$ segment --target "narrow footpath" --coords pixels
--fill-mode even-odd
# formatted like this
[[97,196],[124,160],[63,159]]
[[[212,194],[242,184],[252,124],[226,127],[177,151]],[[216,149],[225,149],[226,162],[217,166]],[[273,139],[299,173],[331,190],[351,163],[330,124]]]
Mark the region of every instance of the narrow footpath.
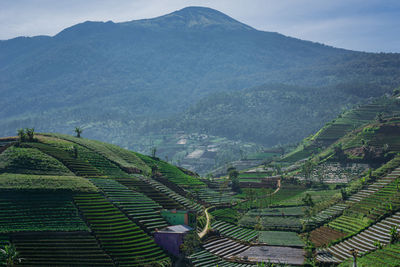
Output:
[[209,208],[205,209],[206,221],[207,219],[206,224],[203,230],[203,231],[198,234],[200,239],[204,237],[208,232],[209,231],[210,217],[208,211],[211,207],[207,207]]

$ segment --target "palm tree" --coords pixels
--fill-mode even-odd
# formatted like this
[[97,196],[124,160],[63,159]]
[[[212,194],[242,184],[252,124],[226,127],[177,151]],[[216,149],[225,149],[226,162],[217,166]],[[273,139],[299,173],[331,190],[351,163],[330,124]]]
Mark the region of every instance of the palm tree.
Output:
[[13,244],[9,244],[4,247],[4,249],[0,249],[0,259],[5,261],[5,265],[8,267],[15,266],[16,263],[21,263],[22,259],[22,258],[19,257],[19,253],[17,252],[15,247]]
[[75,130],[74,130],[76,134],[76,137],[80,138],[82,136],[80,136],[83,130],[79,127],[75,127]]

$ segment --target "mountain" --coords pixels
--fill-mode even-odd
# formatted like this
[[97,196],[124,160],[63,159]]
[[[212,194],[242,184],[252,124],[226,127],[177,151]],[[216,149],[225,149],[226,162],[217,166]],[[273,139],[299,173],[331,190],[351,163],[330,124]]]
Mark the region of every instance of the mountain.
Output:
[[[66,29],[54,36],[21,37],[9,40],[0,41],[0,93],[4,102],[0,111],[0,135],[13,135],[19,127],[34,127],[38,130],[71,133],[75,125],[84,128],[86,136],[116,143],[132,149],[132,136],[148,136],[149,132],[164,132],[180,127],[175,124],[160,131],[158,125],[177,117],[183,117],[186,122],[191,119],[185,113],[193,113],[204,103],[217,101],[219,93],[231,96],[244,94],[242,90],[268,84],[282,84],[293,86],[290,90],[295,95],[308,95],[302,101],[310,107],[315,103],[314,94],[320,98],[330,87],[335,99],[324,102],[335,112],[343,108],[389,92],[400,83],[400,54],[378,54],[350,51],[285,36],[278,33],[259,31],[212,9],[200,7],[189,7],[161,17],[120,23],[106,22],[85,22]],[[306,115],[310,120],[307,125],[295,124],[299,134],[294,137],[278,135],[261,137],[262,131],[249,136],[243,131],[235,132],[211,131],[223,136],[270,145],[299,140],[322,125],[327,116]],[[280,120],[284,121],[292,119],[294,110],[301,118],[302,110],[288,109],[281,112]],[[193,132],[202,133],[203,128],[214,128],[206,117],[197,127],[189,127]],[[273,96],[269,104],[272,108],[282,106],[282,98]],[[281,127],[266,116],[263,123]],[[247,112],[237,124],[248,120],[252,112]],[[319,105],[316,114],[324,113],[324,105]],[[207,112],[202,115],[214,117],[213,111]],[[281,132],[280,127],[271,131]],[[312,92],[303,88],[313,88]]]

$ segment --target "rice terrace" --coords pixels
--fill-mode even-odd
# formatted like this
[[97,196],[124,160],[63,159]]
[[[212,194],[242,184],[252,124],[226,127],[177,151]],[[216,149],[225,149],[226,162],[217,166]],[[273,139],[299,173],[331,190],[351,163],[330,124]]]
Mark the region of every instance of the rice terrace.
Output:
[[[338,24],[334,12],[353,14],[354,0],[339,4],[320,4],[316,0],[282,3],[254,0],[247,7],[235,0],[206,2],[263,29],[261,21],[273,25],[298,25],[282,29],[298,31],[297,38],[254,28],[212,8],[192,6],[186,7],[179,1],[124,1],[73,4],[64,2],[40,6],[47,28],[40,28],[41,21],[29,15],[36,8],[26,1],[23,13],[20,4],[7,1],[0,6],[8,15],[0,15],[0,21],[9,23],[10,32],[0,25],[0,34],[8,40],[0,40],[0,92],[3,98],[0,121],[0,266],[100,266],[175,267],[370,266],[400,266],[400,53],[388,42],[382,50],[353,32],[353,46],[343,41],[321,14]],[[27,30],[26,35],[33,36],[32,25],[44,31],[82,17],[94,19],[61,29],[57,34],[28,37],[16,37],[13,29]],[[382,7],[377,3],[367,3],[371,24],[377,10],[388,12],[378,25],[386,25],[400,7],[395,3]],[[327,29],[332,30],[330,40],[337,47],[300,39]],[[22,26],[10,16],[16,9],[31,19]],[[102,22],[104,13],[119,21],[134,15],[140,19],[122,22]],[[387,31],[378,33],[369,24],[372,35],[383,38]],[[60,12],[59,7],[68,7],[68,14]],[[306,23],[298,17],[306,13]],[[360,26],[355,22],[347,30]],[[345,6],[349,13],[339,12]],[[392,4],[392,13],[385,10]],[[350,19],[344,19],[347,29]],[[294,17],[290,21],[285,12]]]

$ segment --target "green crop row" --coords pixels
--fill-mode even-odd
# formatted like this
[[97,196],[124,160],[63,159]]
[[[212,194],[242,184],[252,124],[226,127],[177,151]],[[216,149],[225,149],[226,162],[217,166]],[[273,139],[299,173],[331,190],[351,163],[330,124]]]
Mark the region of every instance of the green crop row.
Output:
[[169,225],[161,215],[159,211],[162,207],[157,203],[143,194],[132,190],[112,179],[104,179],[96,178],[91,180],[95,185],[101,189],[112,202],[115,205],[121,209],[132,219],[143,227],[148,232],[153,232],[156,228],[160,229]]
[[250,229],[240,227],[233,224],[228,223],[220,221],[216,221],[210,226],[214,229],[218,230],[221,235],[231,238],[249,242],[257,238],[259,234],[255,231]]
[[[357,266],[364,267],[376,266],[395,267],[400,266],[400,242],[395,244],[389,245],[383,248],[369,253],[364,256],[357,258]],[[343,267],[349,266],[352,264],[352,260],[346,260],[338,266]]]
[[[75,197],[75,202],[79,208],[96,237],[105,251],[120,265],[126,265],[135,266],[143,264],[155,264],[161,261],[168,261],[168,257],[164,253],[147,234],[143,232],[140,228],[125,215],[103,197],[98,194],[83,194]],[[99,208],[104,209],[106,206],[107,210],[102,213],[96,213]]]
[[72,173],[60,162],[54,158],[44,153],[39,150],[34,148],[30,148],[10,146],[7,150],[0,154],[0,173],[4,172],[11,173],[35,174],[58,175],[72,175]]
[[53,136],[59,138],[70,141],[83,146],[100,154],[109,160],[115,163],[123,168],[132,169],[136,169],[140,170],[146,174],[151,174],[151,168],[144,163],[139,157],[132,152],[121,148],[115,145],[104,143],[99,141],[82,138],[78,138],[67,135],[59,134],[51,134],[48,136]]
[[83,178],[75,176],[63,176],[41,175],[12,174],[9,173],[0,174],[0,190],[36,190],[47,191],[64,190],[76,192],[97,192],[98,190],[94,185],[87,180]]
[[48,193],[7,192],[2,192],[0,196],[0,233],[27,231],[87,231],[87,227],[80,217],[77,210],[72,201],[72,196],[68,194]]

